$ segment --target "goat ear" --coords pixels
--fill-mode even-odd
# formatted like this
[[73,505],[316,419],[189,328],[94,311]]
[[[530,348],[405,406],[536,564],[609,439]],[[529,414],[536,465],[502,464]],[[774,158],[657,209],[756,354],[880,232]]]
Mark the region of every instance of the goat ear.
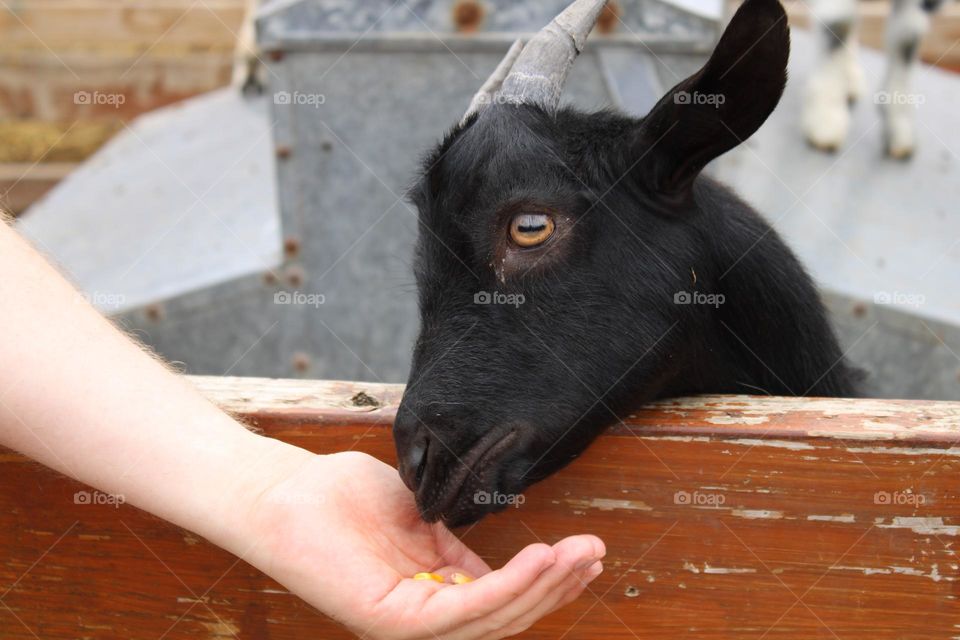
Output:
[[640,125],[633,155],[644,158],[637,163],[647,187],[670,204],[688,198],[692,182],[709,161],[740,144],[758,129],[777,105],[786,83],[786,68],[790,45],[786,15],[778,0],[746,0],[733,17],[704,67],[669,91],[653,108]]

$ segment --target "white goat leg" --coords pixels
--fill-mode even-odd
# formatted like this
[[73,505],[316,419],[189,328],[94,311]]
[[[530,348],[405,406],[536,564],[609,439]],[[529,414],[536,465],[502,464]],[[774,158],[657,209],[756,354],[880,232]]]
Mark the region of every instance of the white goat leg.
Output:
[[911,93],[910,80],[917,62],[920,40],[929,28],[929,19],[924,0],[895,0],[893,11],[888,22],[886,35],[887,69],[882,91],[876,97],[882,112],[886,153],[895,159],[906,159],[913,154],[915,147],[915,118],[917,106],[922,100],[921,96]]
[[805,92],[801,124],[805,137],[811,145],[820,149],[833,151],[839,148],[846,139],[850,124],[849,104],[864,92],[864,78],[857,59],[857,49],[855,41],[855,29],[857,21],[857,8],[855,0],[817,0],[811,3],[814,28],[820,32],[822,60],[809,78]]
[[239,88],[245,93],[262,93],[263,87],[262,71],[256,39],[255,28],[255,20],[260,0],[246,0],[243,20],[239,32],[236,46],[234,50],[233,65],[231,84]]

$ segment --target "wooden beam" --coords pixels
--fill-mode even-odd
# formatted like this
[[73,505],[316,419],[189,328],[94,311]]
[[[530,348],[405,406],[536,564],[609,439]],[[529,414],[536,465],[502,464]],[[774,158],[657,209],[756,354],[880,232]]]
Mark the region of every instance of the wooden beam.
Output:
[[[595,532],[608,543],[606,571],[576,603],[542,621],[523,638],[578,639],[614,638],[947,638],[960,635],[960,574],[957,555],[960,524],[960,402],[807,399],[714,396],[653,403],[604,435],[574,464],[528,491],[524,503],[461,533],[465,540],[495,565],[529,542],[555,540],[577,532]],[[348,634],[251,567],[190,534],[126,505],[76,504],[74,493],[88,489],[8,451],[0,455],[0,637],[7,639],[113,637],[349,638]],[[209,397],[267,434],[320,453],[356,448],[394,463],[390,425],[403,389],[399,386],[363,383],[222,378],[192,378]]]
[[78,166],[76,163],[0,163],[0,208],[15,215],[20,213],[44,195]]

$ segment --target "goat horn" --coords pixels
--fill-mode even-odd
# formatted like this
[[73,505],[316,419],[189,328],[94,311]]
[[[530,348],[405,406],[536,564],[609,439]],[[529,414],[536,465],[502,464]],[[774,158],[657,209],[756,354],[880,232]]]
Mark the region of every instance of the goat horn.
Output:
[[560,97],[566,78],[575,59],[582,50],[607,0],[576,0],[529,41],[503,81],[498,94],[498,100],[518,104],[535,104],[550,110],[555,109],[559,104]]
[[481,108],[492,103],[494,96],[499,90],[504,79],[507,75],[523,48],[523,42],[518,39],[513,43],[508,51],[496,68],[473,97],[467,110],[460,122],[461,126],[475,113],[479,112]]

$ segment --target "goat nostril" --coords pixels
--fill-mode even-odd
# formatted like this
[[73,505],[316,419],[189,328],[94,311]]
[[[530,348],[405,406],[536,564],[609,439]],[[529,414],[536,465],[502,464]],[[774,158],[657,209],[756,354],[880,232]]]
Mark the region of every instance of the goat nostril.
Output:
[[420,439],[410,447],[407,453],[402,456],[400,467],[400,475],[406,486],[412,491],[417,491],[426,468],[427,454],[429,447],[429,440],[425,439]]
[[429,445],[429,440],[425,440],[422,446],[419,445],[414,448],[414,452],[412,453],[413,459],[416,465],[415,482],[417,487],[419,487],[425,470]]

